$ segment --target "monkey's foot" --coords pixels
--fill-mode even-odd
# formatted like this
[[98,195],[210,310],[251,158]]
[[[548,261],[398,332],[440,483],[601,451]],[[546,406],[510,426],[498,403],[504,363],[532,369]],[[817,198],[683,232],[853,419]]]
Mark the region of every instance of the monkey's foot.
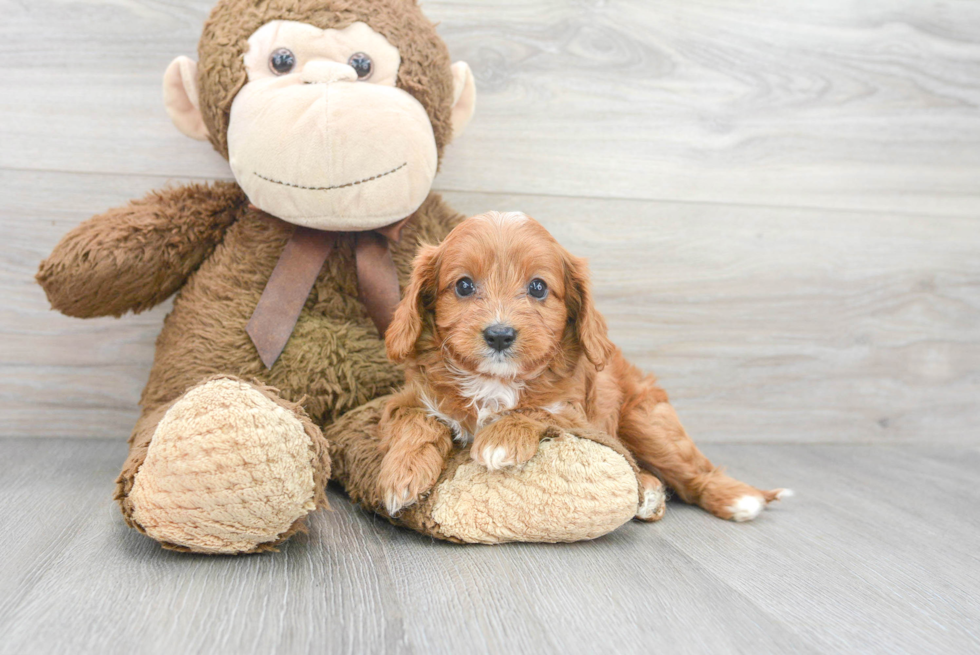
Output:
[[317,455],[310,430],[317,429],[272,392],[235,379],[218,377],[188,391],[164,415],[155,430],[145,458],[136,475],[127,499],[132,508],[131,521],[150,537],[173,549],[210,553],[241,553],[269,550],[299,529],[305,516],[315,509],[321,494],[315,485]]
[[[378,426],[387,398],[381,397],[345,414],[326,429],[334,476],[356,503],[399,524],[437,538],[464,543],[545,542],[569,542],[600,537],[633,519],[649,498],[632,457],[617,438],[594,430],[567,431],[548,426],[533,457],[524,463],[493,470],[473,460],[470,448],[455,450],[432,489],[394,516],[385,510],[385,500],[378,484],[383,459]],[[662,501],[659,507],[647,506],[648,511],[662,511]]]
[[546,542],[567,542],[595,538],[613,530],[631,519],[638,511],[638,478],[630,463],[620,454],[602,444],[567,433],[559,433],[554,437],[542,441],[535,456],[522,466],[491,471],[476,462],[464,460],[438,484],[432,495],[429,510],[441,536],[469,543],[497,543],[513,541]]

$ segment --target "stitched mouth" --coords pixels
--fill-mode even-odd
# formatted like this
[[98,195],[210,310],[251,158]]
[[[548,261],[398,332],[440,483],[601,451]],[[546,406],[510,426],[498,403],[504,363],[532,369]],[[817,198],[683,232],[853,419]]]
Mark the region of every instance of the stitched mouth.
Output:
[[318,187],[313,187],[300,185],[282,181],[267,177],[256,172],[253,174],[263,180],[280,185],[304,190],[327,191],[351,187],[372,181],[392,174],[407,166],[407,162],[403,162],[402,164],[390,170],[367,178],[338,185]]

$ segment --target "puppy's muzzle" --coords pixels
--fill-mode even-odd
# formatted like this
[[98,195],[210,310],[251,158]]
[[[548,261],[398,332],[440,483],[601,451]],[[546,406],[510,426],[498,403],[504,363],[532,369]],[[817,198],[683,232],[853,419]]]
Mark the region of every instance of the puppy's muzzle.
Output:
[[513,327],[501,324],[497,324],[489,327],[484,330],[483,335],[487,345],[497,352],[503,352],[512,346],[517,336],[517,332]]

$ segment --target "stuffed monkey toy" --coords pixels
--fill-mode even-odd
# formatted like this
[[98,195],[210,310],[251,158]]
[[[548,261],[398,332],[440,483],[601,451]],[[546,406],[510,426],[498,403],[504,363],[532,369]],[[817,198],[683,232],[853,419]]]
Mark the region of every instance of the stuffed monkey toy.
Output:
[[467,124],[475,105],[474,77],[465,63],[452,64],[446,48],[413,0],[220,0],[203,28],[197,61],[178,57],[164,73],[164,98],[169,115],[183,134],[209,142],[229,162],[235,181],[168,187],[86,221],[63,238],[36,275],[55,310],[81,318],[145,311],[177,293],[164,324],[115,495],[127,524],[171,549],[210,553],[244,553],[270,550],[302,528],[308,513],[326,505],[325,486],[332,475],[361,506],[428,535],[461,542],[568,541],[603,535],[634,516],[643,499],[635,463],[615,440],[603,434],[550,434],[535,459],[519,470],[488,472],[460,450],[429,495],[396,517],[387,517],[376,489],[380,458],[376,428],[385,396],[403,384],[403,373],[386,359],[382,338],[419,243],[438,243],[461,218],[430,190],[444,148]]

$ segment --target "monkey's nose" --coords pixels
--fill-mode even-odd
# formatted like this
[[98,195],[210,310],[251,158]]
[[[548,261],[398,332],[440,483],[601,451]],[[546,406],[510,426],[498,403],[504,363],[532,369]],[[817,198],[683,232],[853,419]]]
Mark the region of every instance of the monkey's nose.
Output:
[[501,352],[509,348],[515,341],[517,332],[513,327],[500,324],[496,324],[485,329],[483,333],[486,343],[497,352]]
[[320,60],[308,61],[304,66],[299,76],[304,83],[311,84],[316,84],[316,83],[327,84],[339,81],[355,81],[358,79],[357,74],[353,67],[342,63],[332,61]]

